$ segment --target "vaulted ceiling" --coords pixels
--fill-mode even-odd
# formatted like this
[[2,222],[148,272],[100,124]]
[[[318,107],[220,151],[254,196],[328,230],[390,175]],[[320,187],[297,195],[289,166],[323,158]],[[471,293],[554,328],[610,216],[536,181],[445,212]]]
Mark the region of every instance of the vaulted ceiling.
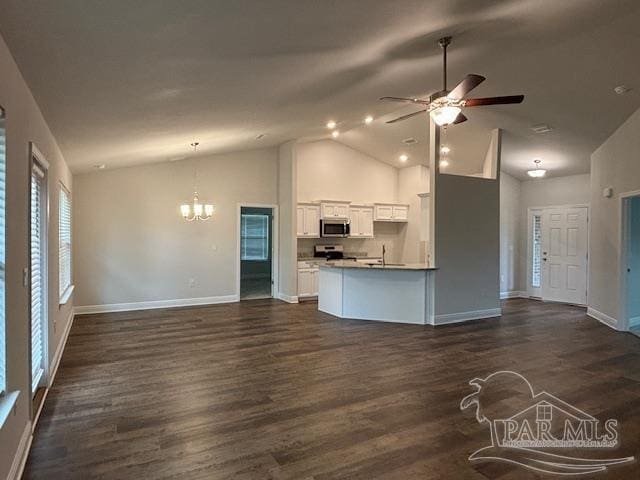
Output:
[[[398,107],[376,101],[382,95],[419,96],[441,89],[441,59],[437,39],[444,34],[454,35],[449,60],[451,84],[468,72],[488,77],[473,93],[478,96],[526,94],[523,105],[476,109],[467,116],[483,128],[505,128],[505,170],[521,177],[534,157],[541,157],[554,176],[589,171],[589,154],[640,105],[640,69],[636,60],[640,46],[640,3],[635,0],[431,0],[266,0],[176,0],[172,1],[82,0],[0,0],[0,30],[33,92],[72,170],[79,172],[105,162],[109,168],[175,159],[188,155],[191,140],[201,141],[200,154],[273,146],[290,139],[327,135],[324,124],[332,117],[344,132],[357,126],[366,113],[379,118]],[[555,130],[542,136],[532,133],[531,125],[547,123]],[[621,97],[612,92],[620,83],[636,89]]]

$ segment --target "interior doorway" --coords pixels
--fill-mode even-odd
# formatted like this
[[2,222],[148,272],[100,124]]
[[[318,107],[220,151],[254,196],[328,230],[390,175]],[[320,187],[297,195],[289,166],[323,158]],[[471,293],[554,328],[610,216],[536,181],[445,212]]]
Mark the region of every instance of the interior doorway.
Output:
[[622,195],[622,221],[621,270],[621,297],[622,303],[621,308],[623,321],[622,328],[640,336],[640,191]]
[[588,249],[588,206],[559,206],[529,209],[528,288],[529,295],[545,300],[580,305],[587,305]]
[[241,300],[269,298],[274,296],[274,273],[276,263],[274,257],[274,206],[240,206],[239,257],[239,295]]

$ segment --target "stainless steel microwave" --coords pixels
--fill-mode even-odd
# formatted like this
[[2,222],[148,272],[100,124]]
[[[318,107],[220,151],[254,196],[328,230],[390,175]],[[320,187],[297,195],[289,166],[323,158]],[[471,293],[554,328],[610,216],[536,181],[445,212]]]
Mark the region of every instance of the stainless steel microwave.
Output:
[[321,237],[348,237],[350,234],[350,224],[348,220],[321,220],[320,225]]

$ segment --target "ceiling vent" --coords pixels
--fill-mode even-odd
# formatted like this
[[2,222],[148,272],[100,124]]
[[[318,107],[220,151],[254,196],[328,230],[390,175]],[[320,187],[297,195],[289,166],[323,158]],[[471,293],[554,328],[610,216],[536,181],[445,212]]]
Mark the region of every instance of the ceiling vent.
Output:
[[418,143],[418,142],[415,138],[411,137],[404,139],[402,141],[403,144],[408,145],[414,145]]
[[546,124],[539,124],[531,127],[532,130],[537,134],[541,134],[550,132],[554,129],[552,127]]

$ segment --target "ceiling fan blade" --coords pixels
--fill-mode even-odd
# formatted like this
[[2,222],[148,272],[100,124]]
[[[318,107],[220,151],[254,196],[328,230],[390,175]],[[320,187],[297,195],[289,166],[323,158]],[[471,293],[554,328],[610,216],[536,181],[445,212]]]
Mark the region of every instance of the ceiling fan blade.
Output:
[[418,99],[414,98],[394,97],[381,97],[380,100],[385,101],[390,101],[406,103],[414,103],[428,105],[430,101],[426,100]]
[[423,113],[427,111],[426,109],[418,111],[397,118],[386,122],[388,124],[390,124],[402,121],[410,118],[419,114]]
[[453,99],[461,99],[485,80],[485,77],[479,75],[473,74],[469,74],[448,94],[448,98]]
[[464,114],[460,113],[458,115],[453,123],[454,124],[459,124],[464,122],[468,120],[468,119]]
[[488,105],[513,104],[517,104],[522,103],[524,99],[524,95],[517,95],[513,96],[507,96],[484,98],[479,98],[469,99],[464,102],[464,107],[470,107]]

